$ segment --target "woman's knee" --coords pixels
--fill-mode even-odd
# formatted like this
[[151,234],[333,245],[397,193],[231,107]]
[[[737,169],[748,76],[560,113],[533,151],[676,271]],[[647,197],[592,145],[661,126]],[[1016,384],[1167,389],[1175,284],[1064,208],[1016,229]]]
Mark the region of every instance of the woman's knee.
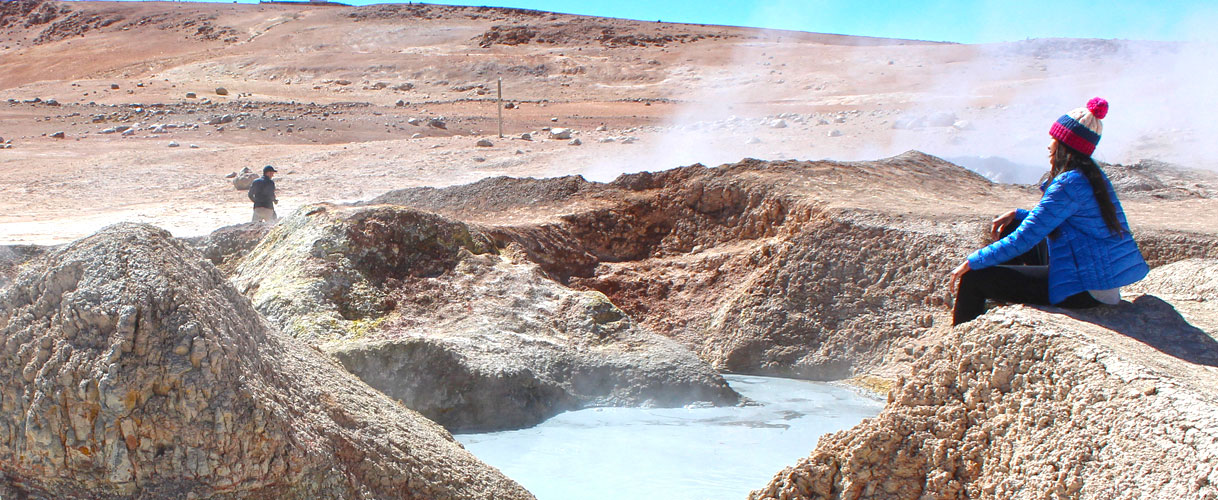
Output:
[[981,274],[976,270],[970,270],[963,274],[961,277],[959,285],[959,293],[964,294],[975,291],[981,279]]

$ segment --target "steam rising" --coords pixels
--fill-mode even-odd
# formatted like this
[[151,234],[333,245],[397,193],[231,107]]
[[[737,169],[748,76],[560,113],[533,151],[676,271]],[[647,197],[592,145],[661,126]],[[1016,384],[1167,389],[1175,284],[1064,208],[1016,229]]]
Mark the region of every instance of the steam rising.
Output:
[[[719,65],[692,50],[687,63],[668,68],[670,81],[686,84],[693,91],[671,97],[681,103],[669,124],[657,130],[663,138],[650,140],[619,157],[604,159],[584,173],[590,178],[604,181],[624,172],[663,169],[699,162],[712,165],[746,158],[863,160],[889,156],[913,149],[948,158],[1001,182],[1032,183],[1045,172],[1049,126],[1061,115],[1100,95],[1112,104],[1095,157],[1102,162],[1127,164],[1150,158],[1192,168],[1217,169],[1218,121],[1208,115],[1218,107],[1218,65],[1214,65],[1218,47],[1212,35],[1187,42],[1169,42],[1052,38],[977,45],[935,44],[896,40],[848,39],[779,31],[757,31],[736,39],[731,63]],[[792,12],[781,5],[760,10],[752,23],[767,26],[766,17]],[[776,120],[782,120],[789,126],[775,129]]]

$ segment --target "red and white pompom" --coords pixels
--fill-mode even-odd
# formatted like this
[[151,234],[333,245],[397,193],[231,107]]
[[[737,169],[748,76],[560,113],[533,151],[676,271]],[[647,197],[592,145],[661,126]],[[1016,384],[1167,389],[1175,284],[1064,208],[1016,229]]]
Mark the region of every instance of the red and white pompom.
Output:
[[1086,108],[1098,119],[1104,119],[1108,112],[1109,104],[1104,98],[1096,97],[1087,102]]

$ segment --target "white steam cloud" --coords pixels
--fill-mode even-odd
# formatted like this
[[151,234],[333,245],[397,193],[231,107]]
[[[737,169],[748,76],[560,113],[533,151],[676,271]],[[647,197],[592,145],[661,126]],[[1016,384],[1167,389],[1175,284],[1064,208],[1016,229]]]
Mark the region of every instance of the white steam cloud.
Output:
[[[708,57],[670,67],[668,86],[692,89],[672,97],[683,104],[653,137],[613,158],[605,158],[584,172],[587,178],[604,181],[626,172],[665,169],[699,162],[712,166],[745,158],[870,160],[914,149],[948,158],[1000,181],[1031,183],[1045,171],[1049,127],[1059,116],[1099,95],[1111,102],[1102,140],[1094,156],[1109,163],[1131,163],[1148,158],[1192,168],[1218,169],[1218,121],[1209,116],[1218,104],[1218,69],[1213,54],[1218,53],[1218,39],[1210,30],[1218,9],[1197,13],[1183,29],[1199,28],[1180,37],[1188,42],[1165,42],[1081,39],[1041,39],[977,45],[927,45],[890,43],[881,47],[851,47],[839,45],[790,44],[799,33],[770,31],[735,39],[731,62],[717,67]],[[760,9],[747,25],[774,25],[780,17],[809,15],[802,2],[777,2]]]

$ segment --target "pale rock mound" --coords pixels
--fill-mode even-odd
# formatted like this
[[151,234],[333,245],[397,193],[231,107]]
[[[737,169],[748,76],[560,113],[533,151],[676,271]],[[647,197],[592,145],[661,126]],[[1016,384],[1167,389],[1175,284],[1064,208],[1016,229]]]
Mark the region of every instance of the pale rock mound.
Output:
[[0,497],[7,498],[482,498],[532,498],[528,492],[464,450],[445,430],[370,388],[324,356],[281,336],[267,324],[216,268],[166,232],[149,226],[125,224],[111,227],[50,254],[0,293],[0,414]]
[[[912,374],[890,393],[888,406],[879,416],[849,430],[824,437],[810,457],[779,473],[768,486],[751,494],[751,499],[866,498],[1001,499],[1064,498],[1215,498],[1218,494],[1218,355],[1217,330],[1205,331],[1189,323],[1176,308],[1154,295],[1140,295],[1117,307],[1067,313],[1051,308],[1047,312],[1022,306],[1001,308],[952,331],[946,342],[919,351]],[[1213,278],[1218,261],[1186,261],[1176,265]],[[1163,268],[1152,271],[1147,286],[1175,279]],[[1195,284],[1212,292],[1218,280]]]
[[261,240],[271,229],[271,225],[260,223],[243,223],[220,228],[205,236],[187,238],[183,239],[192,246],[222,271],[228,273],[232,272],[239,263]]
[[13,281],[23,268],[38,257],[44,254],[48,251],[47,247],[31,245],[0,245],[0,288],[6,287]]
[[534,263],[500,254],[501,248],[477,228],[432,214],[391,206],[347,208],[316,204],[281,222],[243,262],[233,278],[267,316],[306,342],[316,343],[366,382],[452,430],[488,430],[530,426],[562,411],[592,405],[643,405],[676,406],[697,402],[736,404],[738,397],[717,373],[682,346],[639,325],[598,292],[572,290],[552,280]]

